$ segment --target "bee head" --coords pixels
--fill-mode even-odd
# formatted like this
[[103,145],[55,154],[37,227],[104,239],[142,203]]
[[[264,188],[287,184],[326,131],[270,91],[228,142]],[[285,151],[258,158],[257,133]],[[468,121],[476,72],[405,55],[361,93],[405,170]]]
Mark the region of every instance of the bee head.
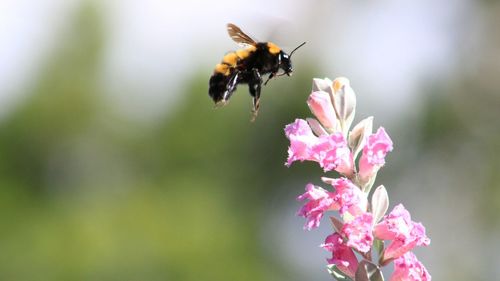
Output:
[[293,69],[291,61],[291,57],[296,50],[303,46],[303,45],[307,43],[305,42],[295,48],[289,55],[282,51],[280,51],[280,68],[284,70],[284,74],[291,76]]
[[284,72],[285,75],[291,76],[291,75],[293,71],[292,62],[291,64],[290,56],[284,52],[282,51],[281,50],[280,57],[280,67]]

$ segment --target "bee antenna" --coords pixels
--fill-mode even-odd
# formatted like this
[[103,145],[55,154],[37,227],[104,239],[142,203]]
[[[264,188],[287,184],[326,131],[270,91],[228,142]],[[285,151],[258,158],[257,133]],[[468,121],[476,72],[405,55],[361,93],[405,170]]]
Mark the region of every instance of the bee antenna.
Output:
[[291,51],[293,52],[291,52],[289,57],[291,57],[295,51],[307,43],[305,42],[304,42],[298,46],[293,50]]

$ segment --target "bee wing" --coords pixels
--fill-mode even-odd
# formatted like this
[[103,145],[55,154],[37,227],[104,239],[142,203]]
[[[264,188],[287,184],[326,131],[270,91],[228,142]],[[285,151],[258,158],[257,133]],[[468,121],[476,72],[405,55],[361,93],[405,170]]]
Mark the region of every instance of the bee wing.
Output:
[[258,43],[256,41],[246,34],[238,27],[232,23],[228,23],[227,26],[227,30],[229,35],[232,39],[232,40],[241,45],[246,46],[250,45],[254,46]]

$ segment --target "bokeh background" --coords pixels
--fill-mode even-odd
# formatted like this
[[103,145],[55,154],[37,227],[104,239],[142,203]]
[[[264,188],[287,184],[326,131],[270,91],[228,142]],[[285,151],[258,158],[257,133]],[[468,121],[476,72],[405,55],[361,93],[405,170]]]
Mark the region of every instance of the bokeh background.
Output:
[[[2,0],[0,10],[0,280],[332,280],[324,268],[327,252],[317,247],[332,230],[326,221],[317,231],[302,231],[303,219],[294,215],[300,204],[294,200],[308,182],[320,184],[321,171],[313,162],[284,167],[287,144],[282,128],[296,118],[311,116],[305,103],[313,77],[348,77],[358,97],[357,121],[374,114],[376,127],[384,125],[396,145],[376,180],[390,191],[391,208],[401,201],[411,212],[414,220],[423,222],[432,241],[432,246],[415,251],[436,280],[496,280],[500,274],[500,47],[500,2],[489,0],[354,1],[338,0],[288,1],[108,0]],[[249,123],[251,103],[246,87],[240,87],[227,107],[215,110],[207,94],[209,76],[225,52],[237,48],[224,31],[226,22],[234,22],[262,41],[272,40],[288,51],[303,41],[309,42],[294,55],[295,76],[273,80],[264,88],[260,114],[255,123]]]

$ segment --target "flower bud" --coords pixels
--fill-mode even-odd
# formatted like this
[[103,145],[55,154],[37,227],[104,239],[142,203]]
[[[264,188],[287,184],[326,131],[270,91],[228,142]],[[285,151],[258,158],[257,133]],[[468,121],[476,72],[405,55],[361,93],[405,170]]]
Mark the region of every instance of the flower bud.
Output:
[[389,200],[387,192],[384,186],[380,184],[380,186],[376,188],[372,196],[372,203],[371,205],[372,211],[374,218],[374,223],[377,223],[385,214],[388,208],[389,204]]
[[357,155],[363,148],[365,144],[367,136],[372,135],[373,117],[371,116],[361,121],[353,128],[349,134],[348,141],[349,146],[353,152],[353,158],[356,159]]
[[353,90],[350,86],[350,83],[348,79],[343,77],[339,77],[334,80],[332,85],[333,89],[333,102],[336,113],[341,125],[344,135],[346,135],[353,120],[354,119],[356,103],[356,98],[355,94]]
[[328,132],[333,132],[337,121],[336,115],[332,103],[330,96],[327,92],[323,91],[316,91],[311,93],[307,101],[307,103],[311,111],[321,123]]
[[330,79],[326,78],[325,79],[313,78],[313,82],[312,89],[313,92],[318,91],[323,91],[329,93],[333,93],[332,88],[332,83],[333,83]]
[[313,132],[318,136],[328,135],[327,131],[326,131],[316,119],[312,118],[306,118],[306,120]]

